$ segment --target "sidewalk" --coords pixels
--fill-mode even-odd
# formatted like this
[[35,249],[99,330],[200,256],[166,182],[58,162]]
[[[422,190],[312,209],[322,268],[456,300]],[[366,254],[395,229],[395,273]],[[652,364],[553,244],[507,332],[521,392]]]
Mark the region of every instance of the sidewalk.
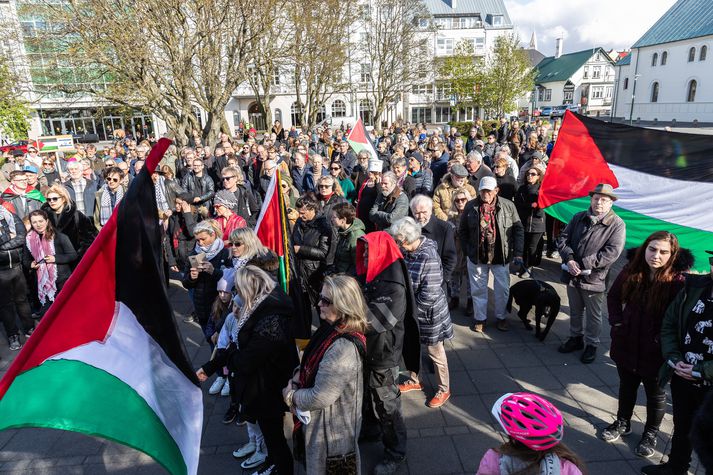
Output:
[[[482,335],[469,330],[470,321],[459,310],[453,313],[455,337],[447,346],[453,396],[446,405],[436,410],[425,406],[426,398],[434,393],[433,374],[424,379],[426,393],[414,392],[403,395],[403,411],[409,437],[407,463],[401,473],[422,474],[474,474],[484,451],[504,441],[489,411],[493,402],[505,392],[524,390],[536,392],[550,399],[563,413],[566,423],[564,442],[585,460],[590,475],[615,475],[638,474],[641,466],[661,461],[661,452],[648,460],[636,457],[633,452],[641,433],[645,416],[643,387],[640,392],[631,435],[612,444],[598,440],[598,433],[615,418],[618,378],[615,367],[608,354],[599,354],[593,364],[585,365],[580,362],[578,353],[563,355],[557,352],[557,347],[568,335],[568,304],[564,287],[558,281],[557,262],[543,259],[544,271],[537,272],[537,278],[553,282],[562,299],[561,312],[545,342],[541,343],[523,327],[516,315],[509,316],[510,332],[499,332],[492,323]],[[0,432],[0,472],[19,474],[155,474],[166,473],[147,456],[118,444],[73,433],[43,429],[21,429]],[[222,425],[221,420],[228,405],[228,398],[207,395],[211,380],[203,385],[205,397],[204,428],[200,474],[241,473],[239,465],[230,453],[247,440],[246,428]],[[200,329],[192,324],[182,323],[181,318],[189,308],[187,293],[174,281],[170,291],[189,356],[196,367],[209,359],[208,345],[202,344]],[[363,473],[367,474],[380,459],[381,451],[379,444],[362,444]],[[657,447],[662,452],[667,451],[672,429],[670,400]],[[9,351],[4,338],[0,338],[0,376],[4,375],[10,360],[17,353]],[[605,324],[602,334],[602,351],[609,347],[609,327]],[[703,475],[704,470],[694,463],[690,473]],[[292,430],[290,421],[285,431]]]

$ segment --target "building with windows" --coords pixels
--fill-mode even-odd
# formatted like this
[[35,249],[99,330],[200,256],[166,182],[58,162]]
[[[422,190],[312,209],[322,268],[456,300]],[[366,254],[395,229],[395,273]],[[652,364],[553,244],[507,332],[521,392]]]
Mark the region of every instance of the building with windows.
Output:
[[651,122],[702,123],[713,124],[713,58],[710,50],[713,46],[713,3],[709,0],[678,0],[631,48],[630,54],[616,63],[615,118],[629,122],[640,121]]
[[530,98],[533,109],[539,109],[564,105],[569,105],[577,108],[580,113],[593,116],[609,115],[612,107],[614,84],[614,62],[604,49],[598,47],[568,54],[561,54],[562,46],[561,40],[558,40],[557,53],[553,56],[544,58],[536,66],[537,74],[535,80],[535,89]]

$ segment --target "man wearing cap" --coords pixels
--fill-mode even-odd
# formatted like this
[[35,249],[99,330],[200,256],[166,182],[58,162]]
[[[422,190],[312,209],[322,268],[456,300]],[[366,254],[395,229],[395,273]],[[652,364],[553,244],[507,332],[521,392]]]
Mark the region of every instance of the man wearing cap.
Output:
[[[28,182],[28,186],[39,191],[39,183],[38,185],[39,177],[39,169],[35,166],[31,164],[27,163],[23,168]],[[44,196],[40,193],[38,197],[40,200],[44,202]]]
[[410,175],[413,180],[413,189],[410,194],[410,198],[419,194],[426,195],[431,195],[433,188],[433,175],[431,170],[427,168],[423,169],[423,155],[417,151],[413,151],[408,159],[408,175]]
[[495,315],[498,330],[507,331],[506,306],[509,295],[510,281],[509,263],[522,264],[524,241],[524,229],[513,201],[498,196],[497,180],[493,177],[488,175],[480,180],[478,197],[467,204],[463,212],[458,231],[458,238],[464,252],[468,258],[467,264],[475,321],[471,329],[476,332],[484,332],[487,317],[488,299],[488,281],[489,273],[493,274],[494,286],[493,290]]
[[466,157],[465,166],[469,174],[468,179],[469,184],[475,189],[479,189],[479,184],[481,179],[486,176],[494,177],[492,170],[487,165],[483,164],[483,158],[480,152],[476,151],[471,151]]
[[468,191],[471,196],[476,196],[476,191],[472,185],[468,184],[468,172],[463,165],[457,163],[451,167],[450,173],[446,174],[441,182],[436,188],[433,195],[433,210],[436,218],[446,221],[448,220],[448,213],[451,209],[453,192],[462,188]]
[[8,185],[11,181],[10,176],[11,171],[20,170],[24,169],[25,160],[24,155],[22,151],[18,149],[12,151],[10,155],[2,166],[2,172],[3,178],[7,181]]
[[591,198],[589,209],[575,214],[560,235],[557,242],[557,248],[568,271],[563,271],[563,281],[568,282],[567,289],[570,311],[570,338],[558,348],[559,353],[567,353],[584,349],[581,359],[582,363],[591,363],[595,359],[601,328],[603,310],[606,304],[607,278],[611,265],[617,260],[624,248],[626,233],[625,225],[622,219],[615,214],[612,207],[617,198],[610,184],[598,184],[589,194]]

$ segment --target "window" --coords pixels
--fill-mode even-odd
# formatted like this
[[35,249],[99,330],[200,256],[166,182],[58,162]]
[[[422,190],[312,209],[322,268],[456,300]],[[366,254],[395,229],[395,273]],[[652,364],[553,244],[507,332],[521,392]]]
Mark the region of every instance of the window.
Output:
[[695,97],[697,86],[697,81],[695,80],[691,80],[688,85],[687,96],[687,102],[693,102],[695,101]]
[[658,62],[658,53],[654,53],[652,56],[651,66],[654,67],[656,67]]
[[426,18],[420,18],[419,21],[419,27],[422,28],[427,28],[429,25],[429,20]]
[[540,102],[544,100],[544,89],[540,88],[538,88],[538,101],[540,101]]
[[503,23],[503,19],[502,15],[497,15],[493,16],[493,25],[496,26],[501,26]]
[[364,125],[373,125],[373,119],[372,104],[369,99],[363,99],[359,101],[359,113]]
[[451,108],[447,106],[436,106],[435,111],[436,112],[435,121],[437,123],[445,123],[451,121]]
[[464,40],[471,42],[472,46],[475,51],[482,50],[485,46],[485,38],[483,37],[479,37],[475,38],[468,38]]
[[661,66],[662,66],[666,65],[668,53],[665,51],[664,51],[661,56]]
[[551,100],[552,90],[550,89],[545,89],[544,100],[546,102],[552,101]]
[[563,92],[563,99],[566,103],[568,100],[570,104],[573,100],[573,91],[569,90],[567,90]]
[[601,61],[601,57],[599,52],[597,52],[595,56],[595,61]]
[[367,63],[364,63],[360,65],[361,69],[360,70],[360,81],[361,83],[365,83],[370,82],[371,78],[371,65]]
[[594,99],[599,99],[603,98],[604,94],[604,87],[602,86],[593,86],[591,90],[591,98]]
[[699,61],[703,61],[706,59],[707,53],[707,45],[706,47],[705,45],[701,47],[699,55]]
[[427,93],[431,92],[430,89],[430,85],[424,84],[419,84],[412,86],[412,94],[421,95],[427,94]]
[[583,77],[584,79],[588,79],[589,75],[589,67],[585,65],[583,73]]
[[654,103],[658,101],[659,87],[659,83],[655,81],[652,85],[651,96],[651,102]]
[[605,97],[608,99],[612,99],[613,87],[609,86],[610,87],[606,87],[605,92]]
[[688,62],[693,62],[695,59],[695,54],[696,50],[694,46],[689,49]]
[[281,80],[280,72],[279,68],[276,68],[273,73],[273,77],[272,84],[274,86],[279,86],[280,84],[280,78]]
[[436,100],[449,100],[452,94],[452,85],[448,83],[441,83],[436,85]]
[[293,125],[297,125],[301,124],[302,120],[302,114],[303,110],[301,106],[296,102],[293,102],[292,106],[291,107],[291,121]]
[[628,89],[629,82],[629,78],[627,77],[625,78],[624,79],[623,88],[624,90]]
[[412,107],[411,112],[412,112],[411,121],[413,123],[432,123],[432,111],[430,107]]
[[595,79],[600,79],[601,75],[601,66],[595,66],[593,67],[593,71],[592,78]]
[[451,38],[437,38],[437,54],[442,55],[452,55],[454,47],[454,40]]
[[331,111],[332,109],[332,116],[336,118],[341,117],[345,117],[346,115],[346,109],[345,102],[341,100],[335,100],[332,104]]

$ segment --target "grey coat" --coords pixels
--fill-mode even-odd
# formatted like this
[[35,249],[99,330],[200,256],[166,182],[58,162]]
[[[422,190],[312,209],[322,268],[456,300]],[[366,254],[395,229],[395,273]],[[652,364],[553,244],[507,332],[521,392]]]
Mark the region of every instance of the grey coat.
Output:
[[306,472],[300,463],[295,465],[297,473],[320,474],[326,472],[326,456],[336,456],[356,452],[357,466],[360,474],[359,462],[360,458],[358,440],[361,423],[361,411],[363,395],[363,378],[362,361],[355,345],[345,338],[338,338],[325,353],[320,363],[313,387],[297,390],[293,396],[293,405],[302,410],[309,410],[311,414],[310,424],[304,425],[306,457]]
[[591,275],[573,277],[567,272],[563,272],[563,281],[569,282],[570,279],[573,285],[584,290],[596,292],[606,292],[606,277],[613,263],[618,259],[624,248],[626,237],[626,230],[624,221],[611,210],[606,216],[594,224],[587,210],[575,214],[560,235],[557,241],[558,250],[564,264],[573,259],[577,262],[582,270],[591,269]]
[[383,230],[387,228],[392,224],[399,219],[407,216],[409,209],[409,199],[407,194],[403,191],[395,189],[392,193],[398,193],[397,197],[391,201],[388,201],[388,198],[380,192],[375,203],[369,213],[369,218],[375,225],[378,230]]

